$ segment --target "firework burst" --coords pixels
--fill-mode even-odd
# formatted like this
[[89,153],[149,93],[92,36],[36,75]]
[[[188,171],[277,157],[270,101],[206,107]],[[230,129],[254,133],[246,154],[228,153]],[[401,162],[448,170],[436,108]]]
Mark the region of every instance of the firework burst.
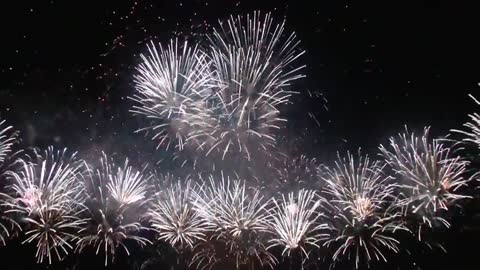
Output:
[[322,204],[328,226],[329,232],[323,239],[324,245],[328,247],[332,246],[336,249],[332,258],[334,262],[345,258],[349,259],[354,258],[356,269],[362,259],[368,264],[371,260],[387,260],[383,249],[391,250],[397,254],[400,242],[393,236],[397,230],[405,230],[404,226],[397,220],[402,212],[397,212],[390,205],[396,201],[395,188],[391,182],[391,178],[383,173],[384,166],[378,162],[370,162],[368,157],[355,158],[349,153],[346,158],[339,157],[333,168],[325,167],[322,177],[326,184],[324,191],[325,195]]
[[268,247],[282,246],[283,250],[282,255],[290,255],[292,251],[299,250],[308,258],[307,247],[319,247],[318,242],[323,235],[321,231],[326,228],[325,225],[318,222],[321,214],[317,211],[319,207],[320,203],[318,194],[314,191],[302,189],[297,192],[288,193],[286,197],[283,194],[280,201],[273,200],[275,206],[270,211],[270,223],[271,229],[274,233],[274,237],[268,241],[272,244]]
[[[175,150],[183,150],[187,143],[193,144],[198,141],[200,134],[207,134],[203,131],[208,125],[209,116],[205,104],[205,98],[211,94],[211,76],[206,54],[200,51],[196,45],[192,46],[186,42],[180,44],[176,39],[170,41],[169,45],[165,47],[160,46],[157,48],[153,43],[148,48],[149,54],[141,56],[143,61],[137,69],[138,73],[135,77],[136,93],[131,99],[137,103],[133,108],[132,112],[142,115],[153,122],[153,125],[142,129],[139,131],[152,131],[154,140],[159,140],[159,146],[164,146],[168,149],[173,142]],[[195,145],[195,148],[202,148],[202,141]]]
[[[413,133],[408,133],[408,131],[390,139],[390,145],[388,148],[382,145],[380,147],[381,153],[389,165],[395,172],[399,182],[398,185],[401,189],[404,196],[402,203],[405,208],[406,213],[412,214],[421,218],[423,224],[427,224],[429,227],[433,227],[432,221],[438,221],[445,226],[449,227],[449,222],[440,216],[440,212],[448,210],[457,200],[469,197],[458,193],[460,187],[466,186],[470,178],[464,177],[469,162],[453,154],[450,149],[437,139],[429,140],[428,135],[429,128],[425,128],[424,132],[422,136],[417,136]],[[418,236],[421,237],[421,231],[422,226],[419,226],[419,231]]]
[[84,221],[79,218],[79,214],[82,212],[80,192],[81,187],[78,183],[82,173],[82,163],[76,159],[75,154],[67,155],[66,149],[62,151],[55,151],[51,147],[43,153],[36,155],[36,161],[21,160],[22,167],[18,172],[14,171],[9,172],[13,182],[11,188],[12,194],[4,205],[11,209],[7,211],[21,215],[27,238],[23,243],[36,243],[37,248],[36,257],[40,264],[46,257],[51,264],[53,256],[60,260],[73,248],[69,241],[76,239],[76,233]]
[[193,208],[190,198],[193,188],[189,179],[184,183],[179,181],[159,193],[153,203],[148,213],[152,228],[158,232],[158,238],[167,242],[174,247],[178,247],[181,249],[185,246],[193,248],[195,243],[199,241],[204,241],[206,229],[204,222]]
[[84,175],[83,180],[84,190],[87,197],[85,204],[88,210],[86,212],[88,221],[79,232],[80,237],[77,243],[77,251],[81,252],[87,247],[92,246],[96,251],[96,255],[103,251],[105,260],[105,266],[109,261],[109,256],[113,261],[118,247],[122,247],[129,256],[130,252],[124,241],[131,240],[142,246],[151,242],[147,239],[137,235],[141,230],[146,229],[140,222],[144,208],[143,206],[148,202],[146,179],[141,172],[134,169],[129,165],[128,160],[121,166],[117,166],[105,153],[100,160],[101,166],[95,170],[85,165],[88,169]]
[[209,148],[207,155],[214,151],[219,152],[223,160],[229,154],[241,153],[250,159],[254,150],[264,151],[271,148],[275,143],[274,130],[279,129],[281,123],[286,120],[279,117],[279,106],[288,102],[292,93],[286,90],[292,81],[304,76],[298,73],[304,66],[297,66],[295,61],[304,52],[299,52],[297,48],[299,43],[294,33],[285,34],[285,22],[275,24],[270,13],[262,16],[258,11],[252,15],[232,17],[225,22],[220,22],[220,26],[214,29],[214,33],[209,37],[213,70],[215,74],[214,80],[216,88],[212,101],[217,120],[214,130],[212,134],[215,140]]
[[[263,238],[269,229],[266,212],[266,202],[258,189],[249,189],[244,182],[239,180],[231,181],[228,177],[225,179],[222,174],[222,179],[218,184],[214,176],[210,176],[208,182],[200,187],[198,191],[192,194],[192,201],[195,209],[209,228],[209,239],[220,242],[227,253],[233,256],[237,267],[241,265],[253,265],[257,263],[261,265],[274,265],[276,261],[275,257],[271,254],[263,244]],[[216,262],[212,257],[211,252],[201,252],[208,257],[196,255],[197,265],[204,261],[212,262]]]
[[[464,124],[464,125],[469,131],[456,130],[452,130],[454,131],[462,134],[468,136],[462,141],[469,142],[476,144],[480,149],[480,114],[476,113],[469,115],[471,121],[469,122]],[[471,95],[469,95],[472,100],[477,104],[480,105],[480,102]]]

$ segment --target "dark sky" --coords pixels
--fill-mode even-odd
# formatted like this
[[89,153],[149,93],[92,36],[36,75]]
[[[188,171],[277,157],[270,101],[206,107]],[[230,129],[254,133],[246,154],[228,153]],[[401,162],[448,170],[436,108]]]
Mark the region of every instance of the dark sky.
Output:
[[[338,150],[373,149],[392,135],[401,131],[406,123],[411,129],[421,129],[427,125],[433,126],[433,134],[444,135],[451,128],[458,128],[476,108],[466,94],[479,92],[478,64],[480,59],[478,32],[480,18],[473,6],[445,1],[327,1],[317,0],[233,1],[225,0],[161,1],[157,0],[119,1],[37,1],[17,1],[1,7],[0,94],[0,116],[22,131],[24,142],[28,145],[44,146],[54,144],[79,150],[102,149],[130,155],[143,151],[139,146],[149,140],[132,132],[139,127],[139,120],[128,113],[131,103],[126,97],[132,94],[134,67],[139,61],[139,53],[145,51],[145,42],[151,40],[164,42],[175,36],[184,36],[201,41],[209,26],[232,14],[244,14],[255,10],[272,11],[280,19],[286,16],[288,29],[296,31],[307,54],[300,60],[308,65],[305,71],[307,78],[295,84],[295,90],[303,93],[284,111],[290,122],[290,137],[302,136],[303,150],[310,155],[332,155]],[[307,91],[322,95],[316,98],[308,98]],[[320,126],[310,117],[309,113],[314,115]]]
[[[147,41],[165,42],[178,35],[201,41],[211,25],[231,14],[244,14],[255,10],[272,11],[279,20],[286,16],[288,29],[296,31],[306,53],[301,60],[307,65],[305,72],[307,78],[295,84],[295,90],[302,92],[284,112],[289,121],[288,133],[290,138],[300,138],[300,152],[326,159],[339,151],[353,150],[362,147],[373,153],[379,143],[385,143],[388,137],[402,131],[404,124],[417,131],[431,125],[433,135],[445,135],[452,128],[459,128],[478,107],[468,97],[468,92],[480,97],[480,38],[478,9],[461,1],[426,1],[258,0],[254,1],[206,0],[120,0],[114,1],[48,0],[20,1],[3,1],[0,10],[0,117],[20,130],[25,146],[64,146],[87,153],[92,150],[121,153],[141,162],[152,161],[148,157],[159,154],[147,137],[132,133],[143,124],[128,111],[132,103],[126,98],[134,92],[133,75]],[[465,247],[458,249],[451,245],[448,256],[436,264],[476,258],[472,253],[479,251]],[[452,243],[464,241],[470,237],[462,233],[449,236]],[[319,96],[309,99],[308,91]]]

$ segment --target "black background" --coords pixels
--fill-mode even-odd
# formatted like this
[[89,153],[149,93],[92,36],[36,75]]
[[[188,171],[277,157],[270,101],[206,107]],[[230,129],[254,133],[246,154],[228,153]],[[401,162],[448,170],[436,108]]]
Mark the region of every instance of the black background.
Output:
[[[478,74],[480,17],[476,8],[461,1],[328,1],[318,0],[232,1],[228,0],[158,1],[149,0],[127,1],[50,1],[7,1],[0,7],[0,116],[20,131],[25,146],[39,146],[56,145],[77,150],[87,155],[102,150],[127,156],[139,163],[157,161],[159,154],[150,141],[141,134],[132,133],[142,124],[128,112],[132,102],[127,99],[134,91],[133,81],[134,67],[140,61],[139,54],[145,51],[145,42],[151,40],[164,42],[177,35],[201,40],[208,27],[232,14],[244,14],[256,10],[271,11],[280,19],[286,16],[288,29],[296,32],[306,52],[301,61],[308,65],[304,72],[307,78],[295,84],[295,90],[302,92],[284,112],[289,122],[288,135],[303,140],[298,152],[327,161],[339,151],[362,149],[374,154],[379,143],[386,143],[389,136],[402,131],[405,125],[414,130],[422,130],[424,126],[431,126],[434,136],[444,136],[453,128],[460,128],[467,119],[467,114],[479,109],[468,97],[468,92],[479,97]],[[447,242],[448,254],[433,252],[421,256],[421,269],[443,269],[454,266],[473,270],[474,255],[478,254],[478,233],[465,233],[463,221],[459,221],[459,227],[442,235]],[[15,248],[0,248],[0,269],[22,269],[33,262],[33,250],[14,244]],[[316,98],[307,98],[307,90],[322,95]],[[310,117],[309,113],[314,115],[318,123]]]

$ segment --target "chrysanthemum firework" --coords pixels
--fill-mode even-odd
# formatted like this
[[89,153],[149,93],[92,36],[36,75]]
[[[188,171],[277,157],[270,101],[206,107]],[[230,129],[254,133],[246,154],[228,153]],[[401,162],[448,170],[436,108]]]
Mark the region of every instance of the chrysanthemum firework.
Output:
[[118,166],[104,153],[100,160],[100,165],[97,169],[84,165],[88,168],[82,181],[87,198],[85,204],[86,208],[85,215],[88,221],[79,232],[80,236],[77,242],[77,251],[81,252],[87,247],[91,246],[95,249],[96,254],[103,253],[105,260],[105,265],[108,265],[109,259],[113,260],[119,246],[129,255],[129,250],[124,241],[131,240],[142,246],[150,242],[149,240],[137,234],[145,228],[140,222],[143,214],[144,206],[148,201],[146,177],[141,172],[136,170],[125,160],[123,166]]
[[159,145],[168,148],[173,143],[176,150],[182,150],[188,143],[196,148],[201,148],[204,142],[199,142],[198,137],[209,133],[203,131],[209,124],[209,117],[204,99],[211,94],[211,82],[212,78],[209,63],[206,56],[196,45],[192,46],[186,41],[180,44],[177,39],[170,41],[169,45],[165,47],[161,45],[157,47],[152,43],[148,48],[148,55],[142,55],[142,62],[137,69],[138,73],[135,77],[136,93],[132,98],[136,103],[131,112],[142,115],[151,120],[152,125],[141,129],[140,131],[151,131],[154,139],[159,141]]
[[42,262],[46,258],[50,264],[53,258],[62,259],[72,248],[71,241],[76,238],[76,233],[84,221],[80,219],[79,215],[82,210],[81,204],[79,179],[82,173],[82,164],[74,155],[68,155],[66,150],[56,151],[51,147],[43,153],[37,155],[32,160],[21,160],[22,168],[18,171],[9,171],[13,183],[11,187],[12,193],[9,199],[5,202],[5,206],[10,208],[9,212],[13,212],[22,217],[22,222],[27,238],[23,243],[36,243],[37,249],[36,255],[38,262]]
[[[208,240],[217,241],[222,243],[226,253],[231,255],[235,260],[236,266],[243,265],[274,265],[276,261],[275,257],[269,252],[264,244],[263,238],[269,229],[268,227],[266,211],[266,202],[258,189],[249,189],[243,181],[237,180],[231,181],[227,176],[226,180],[223,176],[220,182],[214,176],[210,176],[209,181],[200,187],[199,190],[192,194],[192,201],[194,208],[209,228],[209,232],[207,232]],[[204,257],[197,256],[200,262]],[[209,260],[208,261],[215,262],[215,260]]]
[[[428,132],[430,130],[426,127],[422,136],[418,136],[407,131],[395,137],[390,138],[390,146],[385,146],[381,145],[380,150],[383,157],[396,174],[397,184],[401,189],[404,197],[401,201],[407,214],[412,214],[421,218],[421,223],[433,227],[433,222],[437,221],[445,226],[449,227],[449,222],[441,216],[441,212],[447,210],[458,200],[469,197],[458,193],[460,187],[466,186],[470,178],[465,176],[469,162],[454,154],[450,148],[446,146],[440,141],[436,139],[430,140]],[[417,236],[421,238],[421,230]],[[419,226],[419,231],[423,227]]]
[[164,190],[161,190],[152,203],[148,213],[152,228],[156,230],[158,234],[158,238],[167,242],[173,247],[181,249],[185,247],[193,248],[196,242],[205,240],[205,233],[207,229],[203,221],[197,212],[193,209],[193,205],[190,200],[191,193],[194,187],[189,179],[183,183],[179,180]]
[[[476,113],[474,113],[469,115],[471,121],[464,124],[464,125],[468,130],[469,131],[455,130],[453,131],[463,134],[467,136],[463,141],[473,143],[477,145],[480,150],[480,114]],[[480,105],[480,101],[476,100],[474,96],[470,95],[469,95],[476,104]]]
[[320,203],[320,199],[318,195],[315,191],[302,189],[297,192],[288,193],[287,196],[282,195],[281,200],[273,200],[275,205],[270,211],[270,226],[274,234],[273,238],[269,240],[270,244],[269,248],[279,246],[283,248],[282,255],[290,255],[292,251],[299,250],[308,259],[308,247],[319,247],[318,243],[322,236],[322,230],[326,228],[326,225],[319,222],[319,218],[321,214],[318,210]]
[[275,24],[270,12],[263,16],[258,11],[252,15],[232,17],[225,22],[220,22],[219,28],[214,28],[214,33],[209,37],[212,62],[212,66],[215,73],[216,90],[212,99],[213,108],[217,121],[212,134],[215,140],[206,153],[218,152],[223,159],[228,155],[242,154],[250,159],[253,151],[265,151],[275,144],[274,130],[279,129],[284,119],[279,116],[279,106],[288,102],[292,92],[287,89],[292,81],[304,77],[298,72],[304,67],[299,65],[295,62],[303,52],[298,50],[299,43],[294,33],[285,33],[285,22]]
[[325,221],[328,225],[328,232],[322,240],[325,246],[334,248],[333,263],[346,259],[355,261],[355,268],[359,267],[360,261],[366,262],[383,260],[387,261],[385,251],[389,250],[398,253],[400,241],[395,238],[396,231],[406,229],[398,220],[401,215],[401,211],[395,211],[391,204],[396,201],[395,190],[394,186],[391,182],[391,178],[383,173],[384,165],[378,162],[371,162],[368,157],[355,157],[349,153],[346,158],[339,157],[333,168],[325,167],[322,177],[326,184],[324,191],[325,195],[322,201]]

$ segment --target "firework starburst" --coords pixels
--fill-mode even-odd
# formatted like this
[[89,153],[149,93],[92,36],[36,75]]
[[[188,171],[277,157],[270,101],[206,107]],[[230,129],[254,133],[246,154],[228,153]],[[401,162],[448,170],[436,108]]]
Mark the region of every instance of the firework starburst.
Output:
[[394,137],[390,138],[390,146],[385,146],[381,145],[380,150],[383,156],[389,165],[394,171],[398,180],[398,185],[401,189],[404,196],[402,203],[405,207],[405,212],[420,216],[423,223],[431,227],[433,226],[432,222],[437,221],[448,227],[450,223],[440,215],[441,211],[448,210],[457,200],[469,197],[458,193],[460,187],[466,186],[470,178],[465,177],[465,173],[469,162],[454,154],[450,148],[446,146],[440,141],[436,139],[430,140],[428,134],[429,129],[426,127],[422,136],[418,136],[413,133],[406,132]]
[[21,215],[27,238],[23,243],[36,243],[37,249],[36,255],[38,262],[42,262],[46,257],[51,264],[53,258],[62,259],[72,248],[71,241],[76,239],[76,233],[84,221],[78,216],[82,212],[79,180],[83,172],[82,164],[74,155],[67,155],[66,148],[62,151],[56,151],[51,147],[46,151],[35,156],[33,161],[21,160],[22,168],[18,171],[9,171],[12,181],[12,195],[5,205],[11,209],[8,211]]
[[132,240],[140,245],[145,245],[151,241],[141,236],[137,235],[141,230],[145,229],[140,222],[145,205],[148,201],[146,179],[141,172],[134,169],[129,164],[127,159],[122,166],[117,166],[107,155],[103,154],[100,167],[98,169],[94,169],[86,165],[87,169],[83,179],[84,190],[87,197],[85,204],[88,210],[85,213],[88,221],[79,232],[81,236],[77,242],[77,249],[79,252],[87,247],[91,246],[95,248],[97,254],[103,252],[105,259],[105,265],[107,265],[110,257],[114,259],[118,247],[122,247],[129,256],[130,252],[124,242],[128,239]]
[[[263,242],[265,234],[269,231],[266,210],[266,202],[258,189],[249,189],[246,185],[244,181],[236,180],[231,180],[227,177],[223,177],[219,183],[215,177],[211,175],[208,182],[201,186],[198,191],[193,193],[192,199],[195,209],[202,218],[204,223],[208,225],[209,229],[209,240],[219,241],[226,251],[234,257],[237,266],[247,264],[274,265],[276,261],[275,257],[269,252]],[[205,257],[197,256],[198,261],[205,261]],[[202,252],[207,255],[212,253]],[[206,261],[216,262],[210,259]]]
[[334,262],[344,259],[354,258],[357,269],[361,260],[368,264],[371,260],[387,260],[385,249],[398,253],[400,242],[394,236],[396,231],[405,229],[397,219],[402,214],[390,205],[396,201],[395,190],[390,177],[385,175],[383,171],[384,165],[378,162],[371,162],[368,157],[356,157],[348,153],[347,158],[339,158],[331,169],[325,166],[322,177],[326,184],[324,192],[325,196],[322,205],[325,212],[325,220],[328,225],[329,233],[325,234],[324,245],[328,247],[332,246],[336,249],[332,258]]
[[285,30],[285,22],[275,24],[270,12],[262,16],[258,11],[252,15],[233,17],[219,25],[209,39],[212,58],[212,65],[215,75],[216,90],[212,99],[217,118],[217,122],[213,135],[215,140],[206,154],[216,151],[222,158],[231,153],[240,153],[250,159],[254,149],[265,151],[275,144],[275,139],[273,133],[285,119],[279,117],[279,106],[288,102],[292,92],[287,89],[291,82],[302,77],[299,71],[304,67],[296,65],[296,59],[304,52],[299,52],[297,48],[299,43],[294,33],[287,34]]
[[159,239],[164,240],[174,247],[182,248],[186,246],[192,248],[196,242],[205,240],[206,227],[203,220],[193,208],[190,198],[193,188],[191,181],[187,180],[184,184],[180,180],[164,190],[160,191],[148,212],[152,226],[158,233]]
[[[154,139],[159,141],[159,146],[164,146],[168,149],[172,143],[177,150],[182,150],[188,143],[193,144],[198,141],[199,134],[208,134],[203,131],[208,124],[208,116],[205,105],[205,98],[211,94],[211,71],[205,54],[196,45],[192,46],[186,41],[182,44],[176,39],[171,41],[167,47],[152,45],[148,47],[149,54],[141,56],[143,61],[137,69],[138,73],[135,78],[136,86],[136,93],[132,98],[136,103],[132,111],[143,116],[152,121],[152,125],[140,130],[151,131]],[[194,145],[194,149],[202,147],[202,142]]]
[[274,200],[274,208],[270,210],[271,222],[271,228],[274,233],[274,237],[269,242],[271,243],[270,247],[279,246],[283,248],[282,254],[288,256],[293,250],[300,250],[308,259],[308,247],[319,247],[318,243],[322,236],[321,231],[327,226],[318,222],[321,214],[317,211],[320,205],[320,199],[318,195],[315,191],[302,189],[297,192],[288,193],[287,196],[282,195],[281,200]]

